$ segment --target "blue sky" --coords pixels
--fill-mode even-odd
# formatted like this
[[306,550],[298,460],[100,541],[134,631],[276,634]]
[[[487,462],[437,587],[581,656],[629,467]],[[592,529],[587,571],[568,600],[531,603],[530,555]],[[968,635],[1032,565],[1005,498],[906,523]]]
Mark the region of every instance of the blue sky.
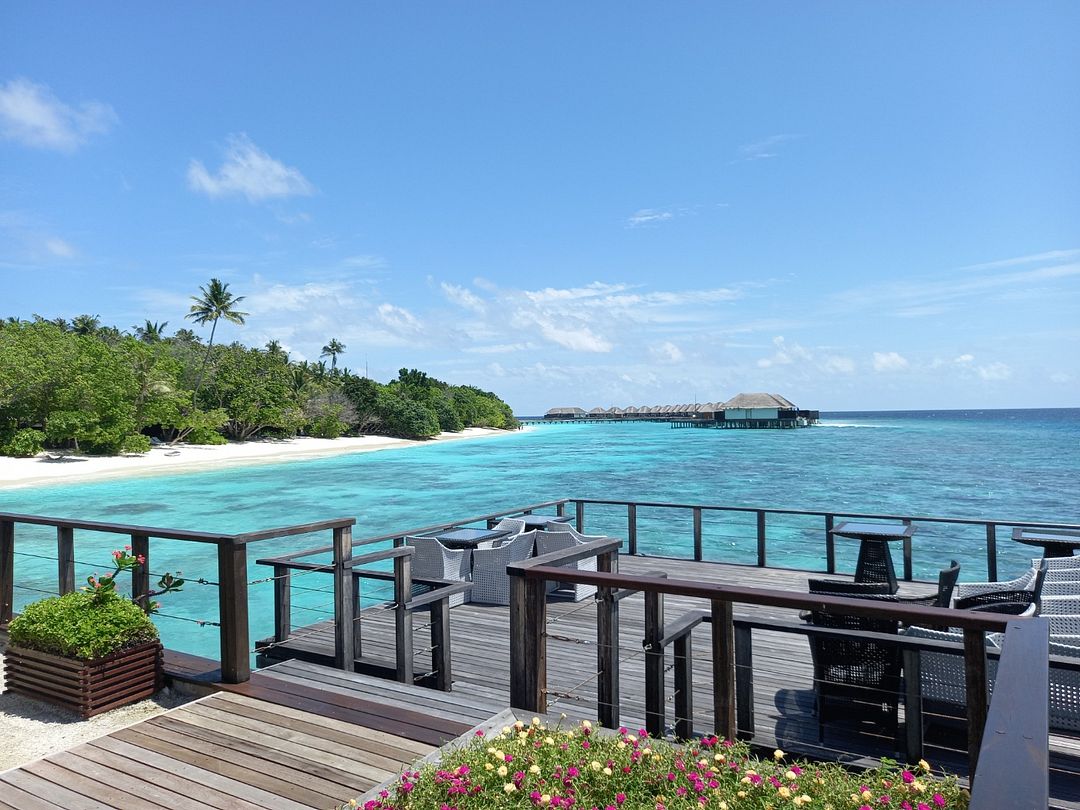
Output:
[[198,286],[217,276],[245,298],[246,326],[222,326],[219,335],[255,346],[277,338],[297,358],[315,359],[330,337],[347,344],[343,364],[386,381],[403,365],[493,390],[524,415],[563,405],[646,405],[723,400],[740,391],[775,391],[808,408],[1027,407],[1080,405],[1080,48],[1080,3],[824,3],[257,3],[181,4],[9,2],[0,12],[0,316],[89,314],[125,328],[153,319],[178,329]]

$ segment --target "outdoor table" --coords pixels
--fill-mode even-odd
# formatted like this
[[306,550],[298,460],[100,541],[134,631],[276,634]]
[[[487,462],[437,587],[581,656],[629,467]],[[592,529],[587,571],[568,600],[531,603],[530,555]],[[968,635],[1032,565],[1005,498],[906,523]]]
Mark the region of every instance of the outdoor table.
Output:
[[1020,527],[1013,528],[1012,540],[1034,546],[1041,546],[1044,550],[1044,558],[1057,558],[1073,556],[1076,549],[1080,547],[1080,532],[1068,530],[1049,530],[1027,529]]
[[441,531],[425,535],[436,539],[448,548],[461,549],[474,549],[481,543],[505,537],[511,534],[510,530],[502,529],[459,528],[450,530]]
[[896,593],[898,586],[891,556],[887,543],[900,540],[909,540],[916,530],[913,525],[904,524],[869,523],[846,521],[833,528],[832,534],[845,538],[861,540],[854,582],[889,582],[891,593]]
[[516,519],[523,520],[525,525],[525,531],[534,530],[542,530],[550,523],[567,523],[571,521],[571,516],[544,515],[529,514],[523,515]]

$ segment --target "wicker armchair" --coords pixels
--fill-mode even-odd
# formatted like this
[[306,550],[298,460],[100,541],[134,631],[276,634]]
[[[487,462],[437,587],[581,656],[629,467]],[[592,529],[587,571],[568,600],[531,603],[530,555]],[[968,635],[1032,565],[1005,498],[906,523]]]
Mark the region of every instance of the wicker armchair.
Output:
[[[496,524],[492,528],[496,530],[507,530],[511,532],[511,537],[522,534],[525,530],[526,525],[524,520],[517,518],[503,518]],[[506,538],[503,537],[504,543]]]
[[1052,579],[1048,570],[1047,578],[1044,580],[1042,594],[1044,598],[1050,596],[1080,596],[1080,573],[1077,578],[1067,579]]
[[1052,596],[1046,595],[1045,587],[1039,603],[1039,615],[1057,615],[1080,614],[1080,594],[1072,595],[1058,595]]
[[[414,579],[435,579],[465,581],[471,580],[471,559],[472,551],[468,549],[449,549],[433,537],[417,537],[409,536],[405,538],[406,545],[414,549],[412,560],[412,575]],[[451,607],[460,605],[469,600],[469,592],[449,596],[448,602]],[[414,584],[413,593],[418,594],[427,590],[426,586]]]
[[[854,703],[883,713],[886,726],[895,738],[898,728],[898,709],[901,678],[901,653],[896,645],[872,641],[827,638],[811,635],[809,639],[814,672],[814,683],[820,742],[824,740],[824,728],[830,704],[837,699],[842,700],[847,712]],[[898,633],[897,621],[811,611],[811,622],[818,627],[890,634]],[[860,595],[849,593],[852,597],[896,601],[891,595]],[[835,589],[821,592],[837,594]]]
[[955,588],[955,596],[958,600],[979,594],[1001,590],[1031,590],[1034,586],[1034,581],[1038,573],[1041,560],[1033,560],[1032,568],[1014,580],[990,582],[958,583]]
[[[1049,725],[1051,729],[1076,732],[1080,730],[1080,671],[1063,669],[1055,666],[1052,660],[1049,672],[1050,701],[1049,716]],[[1080,645],[1061,643],[1052,636],[1049,646],[1049,655],[1073,659],[1080,659]]]
[[1012,585],[1017,581],[997,583],[1000,587],[993,589],[982,589],[981,586],[987,583],[979,583],[979,588],[970,594],[964,584],[957,586],[957,597],[952,607],[959,609],[968,609],[996,603],[1022,603],[1026,605],[1037,604],[1041,596],[1047,569],[1045,561],[1040,561],[1039,566],[1032,572],[1033,576],[1023,587],[1006,587]]
[[[571,549],[586,542],[605,538],[601,536],[589,536],[580,534],[569,525],[565,529],[552,530],[541,530],[536,532],[537,555],[541,555],[556,551]],[[596,594],[596,586],[581,584],[560,582],[555,585],[554,591],[569,593],[575,602]],[[597,571],[597,562],[595,556],[567,564],[563,567],[583,571]],[[550,524],[554,526],[561,524]]]
[[[904,636],[951,642],[956,645],[957,654],[924,651],[920,652],[920,688],[923,705],[924,723],[939,717],[966,719],[966,690],[963,657],[963,632],[958,630],[943,631],[912,626],[904,629]],[[996,678],[998,662],[996,658],[987,658],[988,687],[992,690]],[[986,645],[988,650],[999,650],[1003,634],[987,634]]]
[[510,605],[510,579],[506,569],[509,563],[522,561],[532,556],[536,532],[531,531],[519,534],[491,548],[477,548],[472,553],[472,575],[473,587],[470,593],[472,602],[499,605]]
[[1050,629],[1050,635],[1051,641],[1058,641],[1061,636],[1072,635],[1080,635],[1080,614],[1052,614],[1044,616],[1049,621]]
[[937,593],[924,596],[916,596],[898,597],[898,601],[908,604],[920,604],[935,607],[948,608],[960,573],[960,564],[955,560],[951,560],[949,567],[943,569],[939,572],[938,587]]
[[1048,577],[1057,578],[1080,578],[1080,556],[1072,556],[1068,557],[1048,558],[1043,559],[1037,558],[1032,560],[1032,568],[1037,567],[1039,563],[1045,561],[1048,571]]

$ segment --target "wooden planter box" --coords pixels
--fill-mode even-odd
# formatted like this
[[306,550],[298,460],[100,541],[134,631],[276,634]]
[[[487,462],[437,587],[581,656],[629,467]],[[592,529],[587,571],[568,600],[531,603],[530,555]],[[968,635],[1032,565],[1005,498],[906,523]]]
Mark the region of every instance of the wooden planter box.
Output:
[[66,707],[86,718],[150,697],[163,685],[163,656],[160,641],[146,643],[90,661],[80,661],[8,645],[5,656],[5,686],[14,693]]

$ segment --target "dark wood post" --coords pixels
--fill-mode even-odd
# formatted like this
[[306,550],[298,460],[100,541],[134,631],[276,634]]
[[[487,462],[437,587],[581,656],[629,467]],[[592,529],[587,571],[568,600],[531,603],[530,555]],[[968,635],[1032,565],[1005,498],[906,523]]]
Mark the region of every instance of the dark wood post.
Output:
[[250,680],[250,649],[248,615],[248,590],[246,545],[231,539],[218,542],[219,612],[222,680],[226,683],[242,683]]
[[750,628],[735,626],[734,631],[735,661],[735,675],[737,730],[739,737],[743,739],[752,739],[755,732],[753,659],[752,644],[752,632]]
[[0,625],[7,624],[13,618],[14,586],[14,531],[15,525],[13,521],[0,521]]
[[998,581],[997,551],[996,538],[996,525],[989,522],[986,526],[986,545],[987,561],[988,581]]
[[291,633],[291,569],[284,565],[273,565],[274,585],[274,639],[277,643],[286,641]]
[[510,701],[512,707],[539,714],[547,712],[546,690],[547,680],[546,645],[546,581],[540,578],[528,580],[522,571],[511,569],[510,617],[511,641]]
[[766,532],[766,513],[762,510],[757,510],[757,555],[758,559],[757,564],[760,567],[765,567],[767,563]]
[[652,737],[663,737],[665,729],[665,651],[661,643],[664,632],[664,612],[663,593],[655,591],[646,591],[644,596],[645,646],[645,711],[646,729]]
[[[601,725],[608,728],[618,728],[620,724],[619,657],[619,603],[611,587],[599,587],[597,597],[597,666],[599,674],[597,702],[598,718]],[[618,551],[613,551],[597,556],[597,571],[607,573],[618,573]]]
[[[903,548],[903,577],[904,581],[912,581],[912,541],[911,537],[905,537],[902,544]],[[910,526],[912,522],[910,519],[904,519],[902,523],[906,526]]]
[[575,516],[576,528],[579,533],[584,533],[584,516],[585,508],[584,510],[585,503],[579,500],[575,502],[576,504],[576,514]]
[[637,519],[636,504],[627,504],[628,520],[628,553],[631,555],[637,555]]
[[676,738],[689,741],[693,735],[693,681],[692,634],[689,630],[674,641],[673,645],[674,667],[674,730]]
[[834,515],[829,514],[825,516],[825,535],[826,557],[826,572],[831,575],[836,573],[835,546],[835,538],[832,533],[834,526]]
[[906,754],[908,762],[915,762],[923,758],[923,729],[921,683],[921,650],[905,648],[903,652],[903,668],[905,687],[905,718]]
[[556,506],[557,516],[561,517],[565,517],[565,509],[566,501],[560,501]]
[[412,589],[411,554],[394,558],[395,635],[396,667],[396,680],[410,685],[414,683],[413,615],[406,607],[411,598]]
[[735,665],[733,628],[733,606],[730,601],[713,599],[711,605],[713,667],[713,689],[715,733],[727,739],[735,739],[737,734],[735,711],[735,684],[734,673]]
[[969,779],[974,780],[984,732],[989,703],[988,699],[987,666],[985,640],[983,631],[964,628],[964,660],[968,723]]
[[693,540],[694,560],[699,562],[703,560],[702,516],[702,511],[700,507],[693,507]]
[[452,674],[450,620],[450,610],[447,598],[431,604],[430,609],[430,640],[432,649],[431,658],[431,668],[434,673],[434,688],[449,692],[452,688]]
[[58,526],[57,531],[58,563],[58,593],[62,595],[73,592],[75,587],[74,539],[73,535],[74,531],[72,527]]
[[355,605],[352,568],[349,562],[352,557],[352,541],[351,526],[333,528],[333,544],[334,632],[334,646],[335,668],[352,672],[355,665],[355,655],[353,647],[354,631],[353,624]]
[[137,558],[141,556],[145,561],[141,564],[137,564],[131,571],[132,599],[147,613],[151,612],[151,600],[148,595],[150,591],[150,559],[149,536],[133,534],[131,537],[132,555]]

